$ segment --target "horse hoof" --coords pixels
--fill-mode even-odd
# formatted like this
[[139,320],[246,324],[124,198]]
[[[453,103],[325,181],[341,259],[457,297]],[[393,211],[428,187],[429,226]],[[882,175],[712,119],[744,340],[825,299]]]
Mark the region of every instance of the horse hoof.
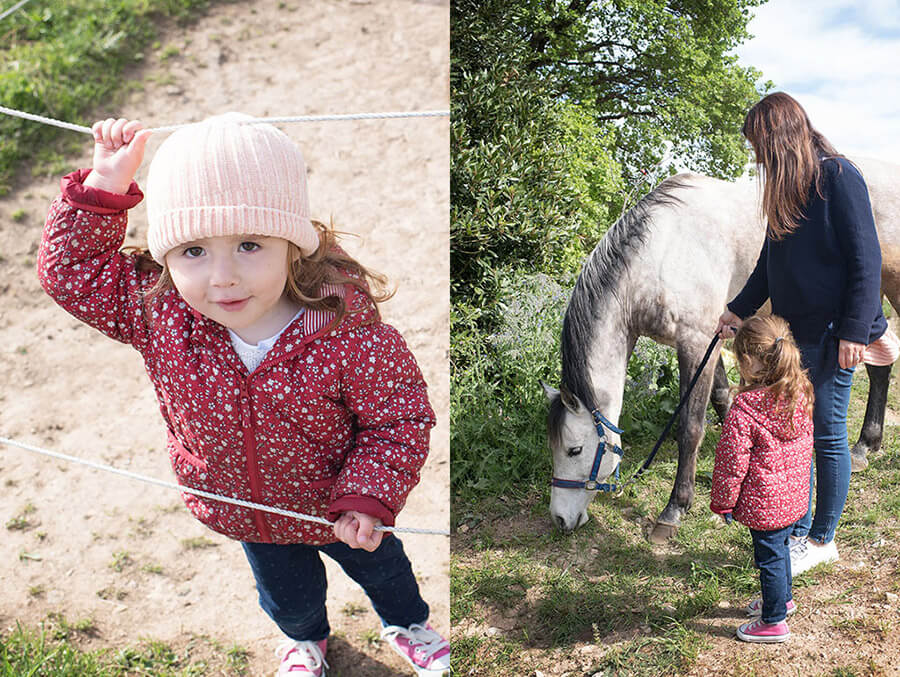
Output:
[[851,451],[851,472],[856,472],[861,471],[866,469],[868,465],[868,459],[864,453],[860,454],[852,453]]
[[674,537],[677,531],[677,525],[657,522],[651,531],[648,538],[649,541],[654,544],[665,544]]

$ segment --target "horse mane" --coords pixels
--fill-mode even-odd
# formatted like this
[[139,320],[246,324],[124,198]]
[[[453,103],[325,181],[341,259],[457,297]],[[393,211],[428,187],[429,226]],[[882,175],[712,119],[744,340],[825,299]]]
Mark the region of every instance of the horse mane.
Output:
[[[619,296],[618,281],[629,266],[630,254],[638,253],[645,243],[654,209],[664,206],[679,204],[683,201],[675,194],[678,189],[689,186],[689,176],[677,175],[663,181],[613,224],[585,261],[569,301],[563,323],[561,346],[562,366],[561,384],[588,406],[594,406],[586,350],[592,344],[596,322],[596,310],[601,299],[610,293],[621,307],[622,301]],[[558,427],[562,417],[562,403],[553,402],[547,423],[552,437],[559,434]]]

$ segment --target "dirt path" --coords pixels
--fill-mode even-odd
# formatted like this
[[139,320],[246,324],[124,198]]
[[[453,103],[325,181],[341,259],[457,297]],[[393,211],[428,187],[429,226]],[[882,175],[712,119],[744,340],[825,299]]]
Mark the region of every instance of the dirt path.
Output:
[[[194,638],[207,635],[225,648],[234,643],[251,651],[249,675],[273,674],[279,632],[258,607],[253,583],[239,545],[205,529],[182,508],[179,494],[0,446],[0,518],[5,526],[21,515],[25,529],[0,528],[0,628],[18,621],[33,624],[59,612],[71,622],[92,618],[96,636],[80,638],[88,645],[119,647],[149,636],[185,650],[216,651],[214,644]],[[191,28],[169,30],[144,68],[131,76],[143,86],[121,108],[96,110],[96,116],[139,117],[151,126],[196,120],[232,109],[259,116],[448,108],[449,14],[447,3],[409,0],[318,0],[314,2],[259,0],[218,6]],[[385,319],[401,330],[423,369],[439,419],[424,476],[399,520],[400,524],[447,528],[449,491],[448,389],[449,159],[447,118],[282,125],[303,150],[310,168],[312,214],[360,237],[346,240],[346,247],[368,265],[389,275],[399,292],[384,308]],[[0,434],[171,481],[172,475],[163,447],[164,429],[139,357],[129,347],[118,345],[66,315],[41,292],[34,273],[34,258],[47,205],[57,191],[58,177],[30,181],[0,203]],[[406,674],[389,649],[371,645],[377,620],[364,596],[341,572],[330,566],[329,612],[335,636],[328,654],[335,674],[380,675]],[[407,536],[404,540],[437,627],[449,631],[449,542],[443,537]],[[133,213],[129,243],[140,241],[147,229],[142,205]],[[72,165],[89,165],[89,139],[85,136],[85,154]],[[170,45],[178,54],[163,61],[159,56]],[[148,158],[160,141],[152,138]],[[146,161],[137,180],[146,178]]]

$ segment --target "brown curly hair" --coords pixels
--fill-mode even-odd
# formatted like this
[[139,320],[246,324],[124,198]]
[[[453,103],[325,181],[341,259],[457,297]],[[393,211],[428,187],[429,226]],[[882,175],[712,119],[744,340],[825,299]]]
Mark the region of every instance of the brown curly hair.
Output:
[[812,418],[814,399],[813,387],[802,365],[800,352],[785,320],[777,315],[758,315],[745,320],[735,336],[733,346],[737,359],[741,379],[737,389],[738,393],[762,387],[769,389],[777,402],[782,402],[785,414],[793,425],[792,414],[801,398],[805,398],[805,412]]

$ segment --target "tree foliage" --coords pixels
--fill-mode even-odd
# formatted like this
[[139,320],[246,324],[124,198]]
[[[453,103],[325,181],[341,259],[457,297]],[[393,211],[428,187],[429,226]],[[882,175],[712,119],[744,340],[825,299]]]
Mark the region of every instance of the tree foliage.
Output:
[[[764,0],[541,0],[497,1],[455,0],[452,4],[452,98],[453,104],[451,192],[452,205],[451,248],[454,291],[469,297],[487,292],[482,283],[499,264],[546,266],[579,233],[605,227],[636,182],[639,193],[651,188],[643,173],[659,165],[669,145],[674,149],[662,173],[675,163],[721,177],[734,177],[742,171],[748,158],[738,131],[745,112],[758,97],[756,69],[740,66],[730,51],[746,38],[751,9]],[[579,135],[571,134],[575,111]]]
[[[744,113],[758,99],[756,70],[739,65],[730,51],[745,38],[750,9],[764,0],[451,0],[451,380],[451,435],[454,495],[461,498],[504,490],[545,474],[547,462],[542,430],[536,425],[546,406],[536,380],[558,378],[559,323],[566,296],[584,257],[618,216],[678,165],[725,178],[739,175],[748,160],[739,132]],[[657,386],[658,372],[649,375]]]
[[[754,84],[761,74],[751,67],[742,67],[730,52],[746,38],[751,9],[765,0],[572,0],[568,2],[545,2],[528,13],[525,33],[530,47],[527,68],[540,74],[556,96],[572,100],[593,110],[598,120],[618,122],[621,133],[619,144],[620,157],[640,165],[657,159],[662,139],[672,142],[680,162],[694,169],[726,178],[740,174],[747,157],[737,133],[742,116],[758,97]],[[652,149],[650,153],[641,152],[642,146]]]
[[599,123],[578,104],[558,97],[548,88],[543,75],[527,68],[530,52],[522,27],[527,21],[527,8],[491,0],[477,3],[457,3],[453,15],[451,165],[451,267],[454,298],[476,308],[486,308],[497,292],[497,274],[502,268],[528,265],[539,269],[557,267],[569,252],[584,253],[583,237],[598,239],[602,232],[597,230],[617,208],[620,170],[612,155],[616,134],[611,124]]

